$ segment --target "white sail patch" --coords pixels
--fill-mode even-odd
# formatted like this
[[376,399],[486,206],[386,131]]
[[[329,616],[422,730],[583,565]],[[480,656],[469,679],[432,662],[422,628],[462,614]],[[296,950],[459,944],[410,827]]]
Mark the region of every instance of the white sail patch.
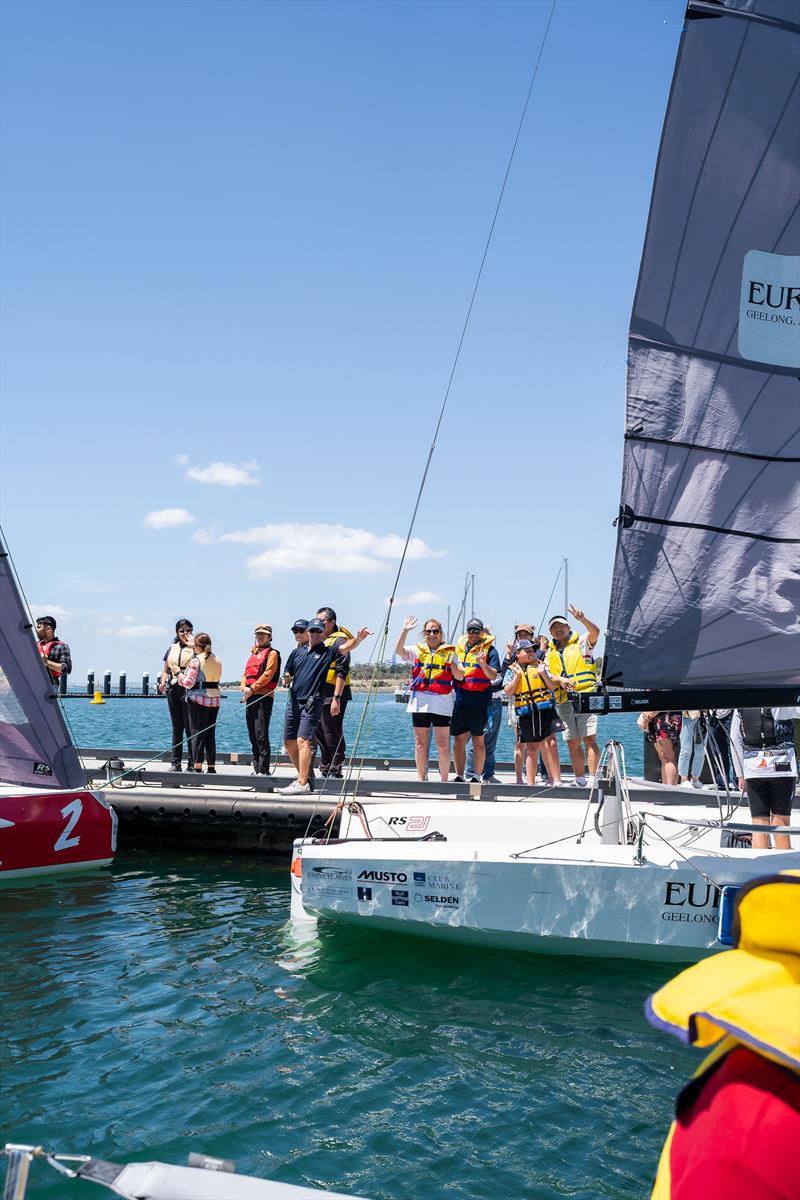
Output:
[[750,360],[788,367],[800,367],[800,256],[784,255],[751,249],[745,255],[743,264],[738,336],[738,348],[741,356]]

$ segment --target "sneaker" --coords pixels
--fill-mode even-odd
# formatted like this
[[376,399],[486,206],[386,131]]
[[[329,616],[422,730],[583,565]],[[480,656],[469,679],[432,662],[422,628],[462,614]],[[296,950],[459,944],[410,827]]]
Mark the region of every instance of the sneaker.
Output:
[[453,776],[453,782],[465,782],[465,779],[463,775],[457,775]]
[[187,764],[187,766],[186,770],[189,772],[193,772],[195,771],[195,767],[191,764]]
[[283,788],[277,789],[277,793],[283,795],[299,795],[310,794],[312,790],[309,784],[301,784],[299,780],[295,780],[289,785]]
[[475,775],[469,777],[468,782],[473,783],[481,783],[482,779]]
[[180,763],[174,763],[168,768],[169,772],[182,772],[182,767]]
[[586,776],[581,776],[579,777],[575,777],[573,781],[573,786],[576,787],[585,788],[587,785]]
[[694,786],[691,779],[686,779],[681,782],[680,786],[691,788]]
[[701,781],[696,778],[692,780],[692,785],[694,789],[699,790],[703,790],[703,785]]
[[488,777],[484,777],[483,782],[493,784],[499,784],[502,782],[496,775],[492,775]]
[[216,774],[217,772],[215,767],[211,766],[210,766],[208,767],[207,768],[207,773]]
[[587,775],[586,780],[586,786],[589,788],[594,788],[596,783],[595,775]]

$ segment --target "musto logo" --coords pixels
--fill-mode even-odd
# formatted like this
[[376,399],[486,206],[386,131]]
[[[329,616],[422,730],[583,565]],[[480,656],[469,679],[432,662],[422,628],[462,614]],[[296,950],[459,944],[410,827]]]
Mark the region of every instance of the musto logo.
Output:
[[660,914],[661,921],[717,925],[720,896],[720,889],[713,884],[703,881],[691,882],[671,881],[666,883],[662,910]]
[[384,871],[370,869],[360,871],[357,877],[360,880],[369,881],[375,883],[405,883],[409,880],[406,872]]
[[739,309],[738,348],[741,356],[750,360],[793,368],[800,367],[800,256],[782,255],[764,251],[750,250],[744,257]]

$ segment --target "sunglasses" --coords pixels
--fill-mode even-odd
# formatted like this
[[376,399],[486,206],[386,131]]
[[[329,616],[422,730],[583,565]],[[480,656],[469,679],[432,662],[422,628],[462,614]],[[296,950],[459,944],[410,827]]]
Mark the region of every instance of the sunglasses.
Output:
[[441,628],[429,628],[424,630],[425,635],[439,634],[442,632]]
[[182,626],[177,629],[177,633],[189,633],[193,632],[193,626]]

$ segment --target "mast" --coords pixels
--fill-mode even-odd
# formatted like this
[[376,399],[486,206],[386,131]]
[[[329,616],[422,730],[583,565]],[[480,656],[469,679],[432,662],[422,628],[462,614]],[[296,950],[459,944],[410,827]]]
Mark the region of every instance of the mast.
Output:
[[795,140],[800,123],[800,27],[780,0],[689,0],[660,146],[640,272],[630,323],[623,479],[603,672],[605,685],[643,690],[649,707],[670,707],[657,701],[658,694],[683,697],[674,707],[710,707],[722,697],[761,696],[760,704],[795,704],[800,693],[800,528],[800,425],[797,418],[797,376],[800,365],[800,182]]
[[564,557],[563,561],[564,577],[564,613],[565,619],[568,615],[569,605],[569,592],[568,573],[569,569],[568,565],[569,561],[567,557]]

